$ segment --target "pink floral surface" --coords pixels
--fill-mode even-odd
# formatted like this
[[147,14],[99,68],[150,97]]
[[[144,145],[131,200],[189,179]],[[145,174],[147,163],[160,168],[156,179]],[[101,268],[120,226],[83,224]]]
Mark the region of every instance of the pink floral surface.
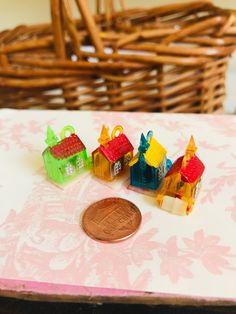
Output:
[[[0,172],[1,176],[0,189],[0,279],[0,290],[6,285],[6,280],[20,280],[58,285],[84,286],[155,292],[208,298],[236,299],[236,124],[236,116],[186,115],[137,113],[33,111],[0,110]],[[108,184],[96,179],[88,172],[63,190],[54,185],[46,179],[41,153],[45,147],[44,141],[46,129],[49,123],[58,134],[64,125],[72,124],[90,153],[97,147],[97,139],[103,123],[110,125],[110,131],[117,124],[121,124],[136,150],[141,132],[154,131],[154,136],[168,149],[168,157],[173,160],[183,154],[190,135],[194,135],[196,143],[199,148],[198,155],[205,164],[206,168],[203,178],[202,188],[193,211],[189,216],[181,217],[172,215],[158,209],[154,198],[127,189],[127,177]],[[115,196],[123,197],[132,201],[140,208],[143,218],[140,230],[128,240],[114,244],[105,244],[94,241],[85,235],[80,226],[81,215],[88,205],[102,198]]]

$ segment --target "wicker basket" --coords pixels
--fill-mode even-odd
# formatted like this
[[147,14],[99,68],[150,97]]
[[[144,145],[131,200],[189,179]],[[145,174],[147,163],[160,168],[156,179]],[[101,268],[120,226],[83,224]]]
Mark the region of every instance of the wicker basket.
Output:
[[[213,112],[222,108],[222,104],[225,96],[225,75],[229,57],[236,47],[236,25],[235,16],[232,11],[221,9],[206,1],[172,5],[149,9],[127,9],[123,1],[111,0],[97,1],[97,12],[93,17],[84,0],[75,0],[83,19],[79,20],[73,19],[69,0],[51,0],[52,25],[21,26],[0,33],[0,107],[21,108],[39,107],[54,109],[58,108],[100,110],[132,111]],[[100,10],[101,4],[106,9]],[[119,9],[113,4],[119,4]]]

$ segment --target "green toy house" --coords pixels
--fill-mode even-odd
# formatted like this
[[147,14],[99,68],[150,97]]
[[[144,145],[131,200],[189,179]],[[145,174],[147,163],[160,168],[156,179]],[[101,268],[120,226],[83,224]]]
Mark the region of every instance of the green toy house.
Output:
[[[47,132],[47,137],[45,141],[48,145],[48,146],[43,153],[44,164],[48,177],[53,181],[59,184],[63,184],[69,182],[84,170],[89,168],[91,165],[91,158],[88,158],[85,146],[76,134],[74,128],[71,126],[67,126],[62,129],[61,135],[61,139],[58,139],[51,128],[52,127],[48,127]],[[69,132],[69,136],[65,135]]]

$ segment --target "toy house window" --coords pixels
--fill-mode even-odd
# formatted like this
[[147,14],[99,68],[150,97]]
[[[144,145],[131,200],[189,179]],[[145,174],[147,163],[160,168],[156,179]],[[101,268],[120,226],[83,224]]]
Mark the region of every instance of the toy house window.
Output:
[[201,180],[200,180],[193,189],[192,192],[192,197],[195,198],[196,198],[197,194],[198,195],[200,188],[201,184]]
[[118,174],[121,170],[121,161],[117,161],[114,165],[113,172],[114,176]]
[[184,182],[182,181],[181,181],[177,183],[176,190],[178,191],[184,186]]
[[166,159],[162,164],[162,174],[163,176],[166,172]]
[[162,165],[158,167],[157,171],[158,179],[161,179],[163,176],[163,165]]
[[77,161],[77,167],[80,169],[84,167],[84,161],[82,157],[80,156],[78,156]]
[[95,158],[94,164],[97,168],[99,165],[99,155],[97,154],[96,153]]
[[71,163],[67,163],[65,167],[65,173],[68,177],[69,176],[73,175],[75,171],[75,168]]
[[128,165],[131,159],[131,156],[130,155],[126,155],[124,158],[124,165]]

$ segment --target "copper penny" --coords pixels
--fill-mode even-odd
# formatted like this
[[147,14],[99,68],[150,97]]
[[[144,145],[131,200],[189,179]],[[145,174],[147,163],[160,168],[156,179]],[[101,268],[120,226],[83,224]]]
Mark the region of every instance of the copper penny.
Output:
[[129,201],[121,198],[106,198],[94,203],[87,208],[84,213],[82,219],[82,227],[88,236],[96,240],[106,242],[115,242],[119,241],[124,240],[133,235],[138,229],[141,223],[141,219],[142,219],[140,211],[136,205]]

